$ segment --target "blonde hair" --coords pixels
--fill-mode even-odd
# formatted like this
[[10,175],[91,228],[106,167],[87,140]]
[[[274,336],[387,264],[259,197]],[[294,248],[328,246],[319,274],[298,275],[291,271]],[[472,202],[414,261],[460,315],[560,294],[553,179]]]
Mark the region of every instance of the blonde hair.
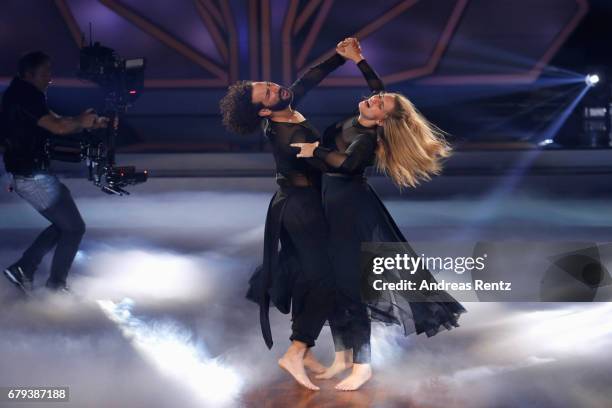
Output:
[[441,171],[441,159],[451,156],[452,149],[444,138],[445,133],[426,120],[406,97],[397,93],[388,93],[394,97],[395,107],[388,115],[383,124],[384,132],[380,139],[376,154],[376,166],[378,170],[390,176],[393,182],[400,190],[405,187],[414,187],[424,180],[429,181],[432,175],[438,175]]

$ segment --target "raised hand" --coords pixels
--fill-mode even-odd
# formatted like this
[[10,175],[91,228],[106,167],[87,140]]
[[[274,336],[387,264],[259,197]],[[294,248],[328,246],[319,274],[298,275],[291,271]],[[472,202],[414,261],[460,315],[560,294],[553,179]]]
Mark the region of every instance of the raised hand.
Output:
[[364,59],[362,53],[360,44],[357,38],[349,37],[338,43],[335,51],[346,59],[349,59],[357,63]]

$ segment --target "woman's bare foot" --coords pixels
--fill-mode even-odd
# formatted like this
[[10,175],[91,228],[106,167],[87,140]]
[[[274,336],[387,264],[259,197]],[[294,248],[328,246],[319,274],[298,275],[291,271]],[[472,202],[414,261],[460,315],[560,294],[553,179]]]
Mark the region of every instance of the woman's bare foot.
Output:
[[334,377],[340,373],[352,367],[352,349],[340,351],[335,353],[335,357],[334,361],[331,366],[324,370],[324,372],[315,376],[315,378],[320,379],[330,379]]
[[304,343],[297,341],[293,341],[286,352],[278,361],[279,366],[285,370],[301,385],[312,390],[319,390],[319,388],[311,382],[306,373],[304,366],[304,357],[307,347]]
[[320,374],[324,372],[325,372],[326,368],[318,361],[312,352],[310,348],[306,351],[304,358],[304,364],[305,368],[316,374]]
[[353,364],[352,373],[346,378],[335,386],[336,389],[344,391],[350,391],[357,390],[371,378],[372,374],[371,364]]

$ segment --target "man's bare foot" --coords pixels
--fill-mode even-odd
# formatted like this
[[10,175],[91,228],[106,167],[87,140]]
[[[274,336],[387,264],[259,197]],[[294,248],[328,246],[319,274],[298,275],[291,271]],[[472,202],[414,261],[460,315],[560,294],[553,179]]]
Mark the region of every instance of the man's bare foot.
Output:
[[320,379],[330,379],[334,377],[340,373],[352,367],[352,349],[341,351],[335,353],[334,361],[331,366],[327,368],[324,372],[315,376],[315,378]]
[[320,374],[324,372],[325,372],[326,368],[318,361],[310,349],[308,349],[305,354],[304,359],[304,364],[305,368],[316,374]]
[[285,370],[301,385],[311,390],[318,390],[321,389],[311,382],[306,373],[304,366],[304,355],[306,351],[306,344],[297,341],[293,341],[292,344],[287,351],[278,361],[279,366]]
[[351,374],[346,378],[335,386],[336,389],[344,391],[350,391],[357,390],[371,378],[372,374],[371,364],[353,364],[353,369]]

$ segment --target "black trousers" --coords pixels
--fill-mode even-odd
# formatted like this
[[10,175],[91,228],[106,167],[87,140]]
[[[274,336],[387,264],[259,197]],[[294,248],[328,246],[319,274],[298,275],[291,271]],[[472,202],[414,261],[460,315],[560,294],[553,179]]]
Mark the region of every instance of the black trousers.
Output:
[[325,214],[329,225],[331,258],[337,289],[335,309],[329,321],[336,352],[352,349],[353,362],[359,364],[367,364],[371,362],[371,320],[367,304],[361,300],[360,285],[360,265],[359,260],[362,242],[371,242],[377,225],[371,221],[372,212],[368,205],[369,197],[365,189],[366,183],[362,177],[345,177],[325,175],[323,179],[323,199]]
[[294,258],[299,272],[293,281],[292,330],[291,340],[297,340],[305,343],[309,346],[313,346],[323,327],[334,307],[334,280],[328,254],[328,228],[324,216],[319,190],[311,187],[294,187],[288,200],[283,212],[281,234],[280,239],[282,251]]
[[55,251],[52,262],[50,275],[45,286],[55,289],[65,286],[69,270],[77,253],[80,243],[85,232],[85,224],[68,188],[60,182],[59,187],[59,195],[56,201],[49,207],[45,209],[38,209],[39,213],[51,222],[51,225],[41,232],[32,244],[26,250],[16,265],[21,267],[28,278],[33,279],[35,272],[45,255],[55,247]]
[[[371,361],[371,346],[370,342],[371,332],[371,324],[366,305],[354,305],[351,313],[345,317],[340,316],[330,319],[330,325],[334,346],[336,352],[348,350],[352,350],[353,363],[360,364],[369,364]],[[335,313],[340,313],[347,309],[339,306]]]

